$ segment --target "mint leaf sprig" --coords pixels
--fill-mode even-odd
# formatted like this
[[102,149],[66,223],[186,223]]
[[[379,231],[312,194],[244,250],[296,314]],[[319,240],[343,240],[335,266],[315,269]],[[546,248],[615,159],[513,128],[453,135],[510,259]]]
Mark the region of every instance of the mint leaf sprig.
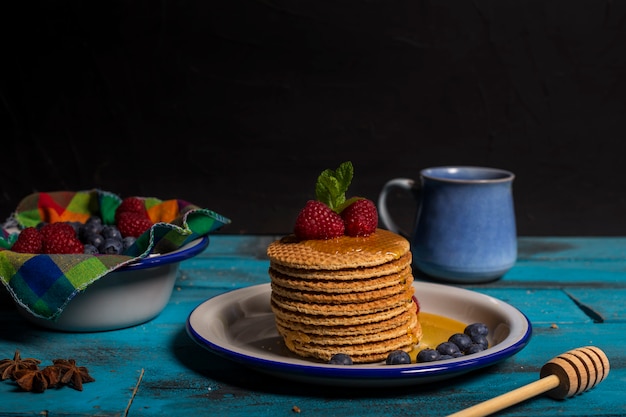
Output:
[[336,170],[328,169],[324,170],[318,177],[315,187],[316,199],[326,204],[335,212],[340,213],[346,207],[353,203],[359,197],[356,197],[346,200],[346,192],[352,181],[354,173],[354,169],[351,161],[342,162]]

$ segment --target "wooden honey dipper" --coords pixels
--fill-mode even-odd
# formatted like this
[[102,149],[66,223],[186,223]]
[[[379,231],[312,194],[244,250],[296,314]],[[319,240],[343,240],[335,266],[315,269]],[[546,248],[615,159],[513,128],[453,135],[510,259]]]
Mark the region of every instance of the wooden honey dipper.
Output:
[[574,396],[594,387],[607,377],[610,367],[608,358],[600,348],[592,346],[587,346],[574,349],[564,353],[552,359],[541,368],[539,380],[450,415],[447,417],[476,417],[488,415],[543,393],[555,399],[562,399]]

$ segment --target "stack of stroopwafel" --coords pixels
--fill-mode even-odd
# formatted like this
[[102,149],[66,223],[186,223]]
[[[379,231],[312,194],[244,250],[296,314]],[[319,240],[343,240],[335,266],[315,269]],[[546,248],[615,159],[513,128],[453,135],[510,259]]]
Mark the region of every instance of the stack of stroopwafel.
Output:
[[406,239],[386,230],[378,229],[372,235],[365,237],[353,237],[343,236],[335,239],[298,241],[294,236],[288,236],[269,244],[267,251],[270,262],[269,273],[272,287],[271,302],[277,328],[289,350],[301,356],[327,361],[337,352],[350,355],[354,363],[364,363],[384,360],[392,350],[410,351],[421,337],[421,327],[418,320],[413,295],[410,246]]

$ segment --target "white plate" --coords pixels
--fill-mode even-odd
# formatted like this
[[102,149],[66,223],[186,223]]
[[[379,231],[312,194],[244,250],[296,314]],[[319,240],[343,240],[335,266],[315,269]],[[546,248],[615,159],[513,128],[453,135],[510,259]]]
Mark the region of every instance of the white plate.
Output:
[[453,359],[434,362],[403,365],[388,365],[384,363],[345,365],[333,365],[300,358],[288,351],[284,345],[274,326],[274,318],[270,308],[271,284],[263,284],[230,291],[207,300],[193,310],[187,320],[186,329],[191,338],[201,346],[219,355],[265,373],[298,381],[329,385],[352,386],[394,386],[427,383],[449,378],[494,364],[515,354],[525,347],[531,337],[532,327],[527,317],[513,306],[492,297],[472,291],[451,286],[422,282],[414,282],[415,294],[423,311],[467,323],[484,322],[490,329],[489,341],[491,347],[482,352]]

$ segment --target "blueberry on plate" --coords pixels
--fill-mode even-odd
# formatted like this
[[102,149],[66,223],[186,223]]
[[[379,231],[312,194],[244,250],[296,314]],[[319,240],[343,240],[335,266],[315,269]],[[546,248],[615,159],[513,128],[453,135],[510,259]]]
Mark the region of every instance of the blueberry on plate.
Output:
[[409,364],[411,363],[411,359],[408,353],[404,351],[400,350],[395,350],[390,353],[387,357],[386,362],[387,365],[392,365]]
[[468,335],[472,338],[476,337],[477,336],[487,336],[489,332],[489,330],[486,324],[482,323],[471,323],[473,324],[469,324],[464,330],[464,333]]
[[452,357],[457,357],[461,355],[462,353],[457,345],[451,342],[443,342],[438,345],[437,344],[436,350],[442,355],[446,355]]
[[470,336],[466,334],[462,333],[454,333],[448,340],[448,341],[454,343],[458,347],[461,352],[465,352],[473,343],[473,342]]
[[352,365],[353,363],[352,358],[348,355],[344,353],[338,353],[332,355],[329,361],[329,364],[338,365]]
[[486,337],[487,336],[480,335],[478,335],[472,338],[473,344],[477,344],[482,346],[484,350],[488,348],[488,341]]
[[439,360],[440,360],[441,354],[435,349],[429,348],[425,348],[418,353],[416,360],[419,363],[429,362],[433,362]]
[[466,355],[470,355],[476,353],[484,351],[486,349],[483,345],[474,343],[467,349],[465,353]]

